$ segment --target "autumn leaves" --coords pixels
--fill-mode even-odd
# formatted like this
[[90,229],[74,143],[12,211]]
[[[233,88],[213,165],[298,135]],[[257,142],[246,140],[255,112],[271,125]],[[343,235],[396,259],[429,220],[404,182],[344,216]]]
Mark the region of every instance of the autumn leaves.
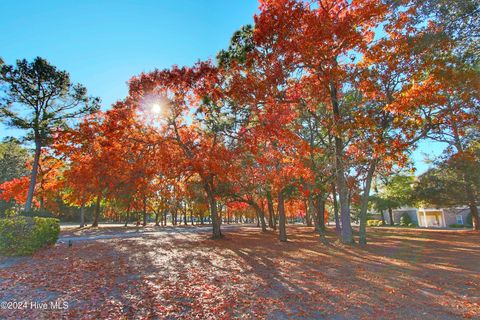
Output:
[[[440,130],[439,118],[472,121],[472,113],[465,110],[465,101],[470,101],[479,92],[474,80],[476,72],[455,72],[459,62],[452,58],[453,47],[448,40],[438,43],[428,43],[428,35],[439,31],[434,23],[417,23],[414,18],[416,7],[407,3],[401,7],[391,7],[378,0],[355,1],[327,0],[312,2],[293,0],[262,0],[253,26],[245,26],[235,33],[228,48],[218,53],[217,62],[201,61],[190,67],[173,67],[141,74],[129,80],[129,95],[107,111],[88,117],[77,127],[64,133],[54,146],[55,153],[64,160],[63,181],[63,199],[76,206],[96,204],[96,217],[102,207],[108,212],[123,212],[128,219],[130,211],[142,212],[145,224],[149,213],[160,211],[172,214],[180,208],[203,219],[206,207],[213,226],[212,238],[221,238],[221,220],[230,214],[245,215],[245,204],[264,230],[278,227],[281,242],[287,240],[286,219],[298,217],[312,219],[321,239],[325,241],[325,211],[333,212],[337,217],[340,240],[345,243],[354,242],[351,224],[352,206],[356,207],[360,222],[360,243],[366,243],[366,218],[371,184],[378,172],[386,173],[408,164],[408,153],[433,130]],[[445,105],[452,94],[457,97],[455,104]],[[461,87],[447,80],[452,77],[465,85]]]

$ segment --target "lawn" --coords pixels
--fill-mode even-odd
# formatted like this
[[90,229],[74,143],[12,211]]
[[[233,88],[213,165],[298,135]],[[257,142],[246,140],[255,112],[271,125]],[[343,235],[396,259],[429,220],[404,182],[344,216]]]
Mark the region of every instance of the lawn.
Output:
[[[67,240],[27,258],[4,259],[0,266],[0,301],[26,301],[28,305],[20,310],[0,310],[0,318],[54,319],[63,317],[87,319],[109,318],[114,319],[345,319],[443,319],[480,318],[480,235],[467,231],[443,231],[369,228],[370,242],[367,246],[346,246],[336,243],[333,230],[329,230],[330,246],[321,245],[311,227],[288,227],[289,243],[280,243],[273,232],[262,234],[256,227],[225,227],[225,238],[217,241],[209,240],[209,228],[186,227],[159,229],[151,228],[145,233],[138,235],[133,229],[128,236],[118,237],[118,229],[113,228],[78,232],[71,230],[63,231],[62,236],[90,238],[89,240],[74,240],[70,248]],[[49,306],[46,311],[38,307],[51,301],[66,302],[69,308],[56,310]],[[38,303],[32,308],[31,301]]]

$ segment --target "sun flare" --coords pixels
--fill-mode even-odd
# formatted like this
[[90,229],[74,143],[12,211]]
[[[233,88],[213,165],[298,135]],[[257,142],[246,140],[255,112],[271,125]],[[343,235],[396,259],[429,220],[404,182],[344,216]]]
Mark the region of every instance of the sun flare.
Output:
[[162,108],[161,104],[157,103],[153,103],[155,104],[152,104],[151,108],[151,112],[156,114],[160,114],[162,112]]

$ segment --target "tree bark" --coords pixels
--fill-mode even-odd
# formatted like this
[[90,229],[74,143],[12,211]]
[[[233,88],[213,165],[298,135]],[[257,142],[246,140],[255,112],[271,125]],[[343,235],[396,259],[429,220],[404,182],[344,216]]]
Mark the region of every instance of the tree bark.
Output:
[[222,238],[221,227],[221,223],[217,210],[217,203],[212,188],[209,183],[210,182],[204,181],[204,188],[207,194],[207,197],[209,202],[212,224],[212,238],[214,239],[218,239]]
[[145,227],[147,224],[147,199],[148,198],[144,197],[143,202],[143,221],[142,225]]
[[100,210],[101,196],[97,196],[96,202],[94,210],[94,220],[92,224],[92,227],[98,227],[98,223],[99,219]]
[[130,205],[128,205],[127,209],[125,222],[124,226],[127,227],[128,225],[129,220],[130,216]]
[[85,208],[84,204],[82,204],[80,210],[80,228],[86,227],[85,226]]
[[39,161],[41,153],[41,144],[40,140],[36,139],[35,142],[35,149],[34,160],[32,168],[31,177],[28,190],[27,197],[24,210],[28,212],[29,211],[31,211],[33,198],[35,189],[37,175],[38,173]]
[[337,195],[335,183],[333,184],[332,193],[333,199],[334,213],[335,225],[335,229],[337,233],[340,233],[341,229],[341,226],[339,216],[338,204],[337,199]]
[[318,220],[316,211],[317,211],[314,204],[313,196],[311,193],[308,197],[308,204],[310,212],[312,213],[314,225],[314,231],[318,232],[319,230]]
[[257,214],[258,220],[262,230],[262,232],[266,232],[267,230],[267,228],[265,220],[265,215],[263,210],[258,204],[253,201],[251,201],[250,204],[255,210]]
[[188,225],[187,216],[187,210],[188,212],[187,207],[185,204],[184,215],[183,219],[184,221],[184,225],[186,226]]
[[305,209],[306,207],[305,214],[305,222],[307,227],[312,227],[312,220],[311,218],[312,216],[308,201],[306,201],[305,204]]
[[284,201],[283,190],[282,190],[278,192],[277,199],[278,203],[279,223],[279,240],[283,242],[287,242],[286,225],[286,218],[285,214]]
[[[336,178],[339,195],[340,209],[340,217],[342,225],[341,234],[341,242],[345,244],[349,244],[354,243],[351,222],[349,200],[349,193],[345,175],[344,160],[343,161],[344,149],[343,141],[340,132],[334,135],[335,155]],[[335,84],[332,80],[330,83],[330,93],[333,112],[334,125],[342,124],[340,120],[341,116],[339,107],[337,89]]]
[[269,227],[273,229],[274,230],[276,230],[276,226],[274,214],[274,210],[272,196],[270,191],[268,191],[266,195],[267,197],[267,204],[269,215]]
[[393,213],[393,211],[391,207],[388,207],[389,216],[390,220],[390,226],[394,226]]
[[323,197],[318,197],[317,204],[316,212],[316,216],[318,232],[320,239],[320,241],[324,244],[328,244],[328,242],[326,238],[325,221],[325,201]]
[[175,208],[172,213],[171,217],[172,221],[172,225],[177,225],[177,212],[178,208],[177,210],[176,206],[175,204]]
[[374,173],[376,169],[376,160],[372,160],[372,162],[369,167],[367,174],[364,188],[363,193],[361,200],[360,216],[359,239],[359,244],[367,244],[366,230],[367,214],[369,198],[370,191]]
[[381,215],[382,225],[386,225],[384,214],[384,210],[382,210],[384,209],[380,210]]
[[473,229],[479,231],[480,229],[479,216],[478,209],[476,205],[472,205],[474,206],[470,206],[470,210],[472,217],[472,219]]

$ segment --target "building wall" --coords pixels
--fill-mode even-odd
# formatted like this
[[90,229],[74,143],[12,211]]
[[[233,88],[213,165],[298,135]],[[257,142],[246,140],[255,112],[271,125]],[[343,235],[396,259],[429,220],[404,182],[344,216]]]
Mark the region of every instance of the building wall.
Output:
[[461,216],[463,221],[464,226],[467,222],[467,218],[470,212],[470,208],[446,208],[448,209],[444,209],[444,214],[446,225],[448,226],[452,224],[458,224],[457,219],[457,215]]
[[[467,218],[471,210],[467,207],[463,208],[449,208],[437,209],[439,210],[443,210],[443,216],[445,223],[446,228],[452,224],[457,224],[457,215],[462,215],[463,224],[467,224]],[[419,225],[419,222],[417,217],[417,213],[418,209],[414,208],[406,208],[404,209],[393,209],[393,215],[394,223],[399,225],[401,216],[406,212],[410,217],[413,222]],[[386,223],[390,225],[390,218],[387,210],[384,213]]]
[[[393,213],[393,219],[395,224],[399,224],[400,223],[400,219],[404,213],[408,214],[413,223],[418,224],[417,214],[417,209],[413,208],[410,208],[406,209],[394,209],[392,213]],[[388,225],[390,222],[390,218],[387,210],[385,214],[386,222]]]

